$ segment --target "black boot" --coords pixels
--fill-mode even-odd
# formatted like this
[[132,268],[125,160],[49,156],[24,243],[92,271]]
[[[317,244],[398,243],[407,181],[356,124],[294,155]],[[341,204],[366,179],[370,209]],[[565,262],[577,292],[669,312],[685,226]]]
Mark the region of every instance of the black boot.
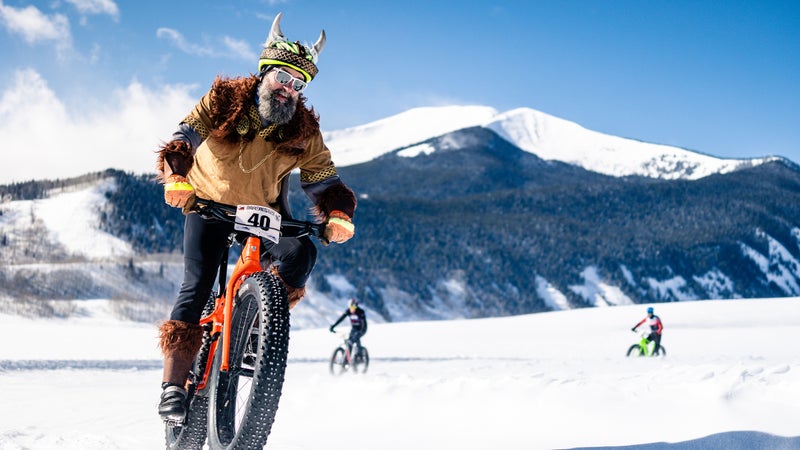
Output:
[[171,421],[182,422],[186,414],[186,390],[181,387],[174,384],[165,383],[160,399],[158,410],[159,414],[164,421]]

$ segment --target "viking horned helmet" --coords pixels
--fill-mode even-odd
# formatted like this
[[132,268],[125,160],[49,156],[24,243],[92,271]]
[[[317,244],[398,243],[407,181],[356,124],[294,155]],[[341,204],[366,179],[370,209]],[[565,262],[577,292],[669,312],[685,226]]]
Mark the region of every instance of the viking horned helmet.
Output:
[[315,65],[326,41],[325,31],[322,30],[317,42],[311,47],[298,41],[292,42],[285,38],[280,28],[281,13],[277,13],[259,60],[259,73],[267,66],[278,65],[287,66],[302,73],[306,82],[310,81],[318,74],[318,69]]

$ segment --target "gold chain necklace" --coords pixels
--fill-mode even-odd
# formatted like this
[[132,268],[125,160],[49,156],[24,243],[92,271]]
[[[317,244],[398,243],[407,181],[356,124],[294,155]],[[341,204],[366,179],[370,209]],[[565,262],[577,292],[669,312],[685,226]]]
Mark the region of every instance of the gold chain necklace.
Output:
[[240,169],[245,173],[249,174],[256,170],[259,167],[270,157],[274,154],[277,149],[276,147],[260,161],[256,165],[249,169],[245,169],[243,165],[242,159],[242,155],[244,147],[244,141],[243,138],[240,142],[238,161]]

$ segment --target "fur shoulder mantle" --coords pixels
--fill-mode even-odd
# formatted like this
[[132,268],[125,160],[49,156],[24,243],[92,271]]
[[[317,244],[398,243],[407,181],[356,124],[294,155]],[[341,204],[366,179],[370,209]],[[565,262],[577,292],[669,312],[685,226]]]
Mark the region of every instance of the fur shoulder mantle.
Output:
[[[230,142],[250,141],[256,138],[261,127],[260,120],[253,120],[251,111],[255,108],[255,98],[260,78],[254,75],[248,77],[226,78],[218,76],[212,85],[209,97],[210,103],[210,118],[213,125],[209,132],[212,137]],[[305,148],[305,141],[319,132],[319,118],[312,108],[305,107],[305,97],[301,95],[298,99],[296,112],[289,122],[268,135],[260,134],[266,139],[275,142],[279,151],[297,155],[302,154]],[[253,126],[241,126],[253,122]]]

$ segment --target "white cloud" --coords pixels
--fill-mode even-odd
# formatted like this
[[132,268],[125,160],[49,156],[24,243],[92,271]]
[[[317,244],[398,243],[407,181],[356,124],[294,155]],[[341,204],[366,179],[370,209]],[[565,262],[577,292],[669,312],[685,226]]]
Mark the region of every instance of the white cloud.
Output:
[[151,173],[155,171],[155,152],[160,143],[168,139],[179,122],[196,102],[198,98],[190,94],[192,87],[184,85],[168,85],[152,90],[135,81],[103,98],[85,99],[85,104],[100,106],[73,108],[61,101],[38,72],[31,69],[18,70],[9,88],[0,94],[0,142],[4,143],[0,157],[0,184],[37,179],[65,178],[110,168],[114,168],[137,173]]
[[244,60],[251,60],[255,62],[259,56],[251,50],[249,45],[244,41],[235,39],[228,36],[223,36],[223,43],[232,55]]
[[81,14],[106,14],[110,16],[116,21],[119,17],[119,9],[115,2],[111,0],[65,0],[74,6]]
[[21,36],[27,43],[32,44],[45,41],[55,41],[62,48],[71,48],[71,37],[70,26],[68,18],[61,14],[47,15],[34,6],[28,6],[24,8],[16,8],[4,5],[0,0],[0,22],[10,33]]
[[200,56],[221,57],[253,61],[257,60],[258,55],[250,49],[249,45],[244,41],[238,40],[228,36],[222,36],[221,49],[206,45],[199,45],[189,41],[183,34],[176,30],[170,28],[162,27],[157,30],[156,34],[158,38],[167,40],[180,50],[188,54]]
[[214,51],[209,48],[201,46],[191,43],[179,32],[173,29],[161,27],[157,30],[156,34],[158,38],[165,39],[170,42],[183,52],[194,55],[203,56],[212,56]]

